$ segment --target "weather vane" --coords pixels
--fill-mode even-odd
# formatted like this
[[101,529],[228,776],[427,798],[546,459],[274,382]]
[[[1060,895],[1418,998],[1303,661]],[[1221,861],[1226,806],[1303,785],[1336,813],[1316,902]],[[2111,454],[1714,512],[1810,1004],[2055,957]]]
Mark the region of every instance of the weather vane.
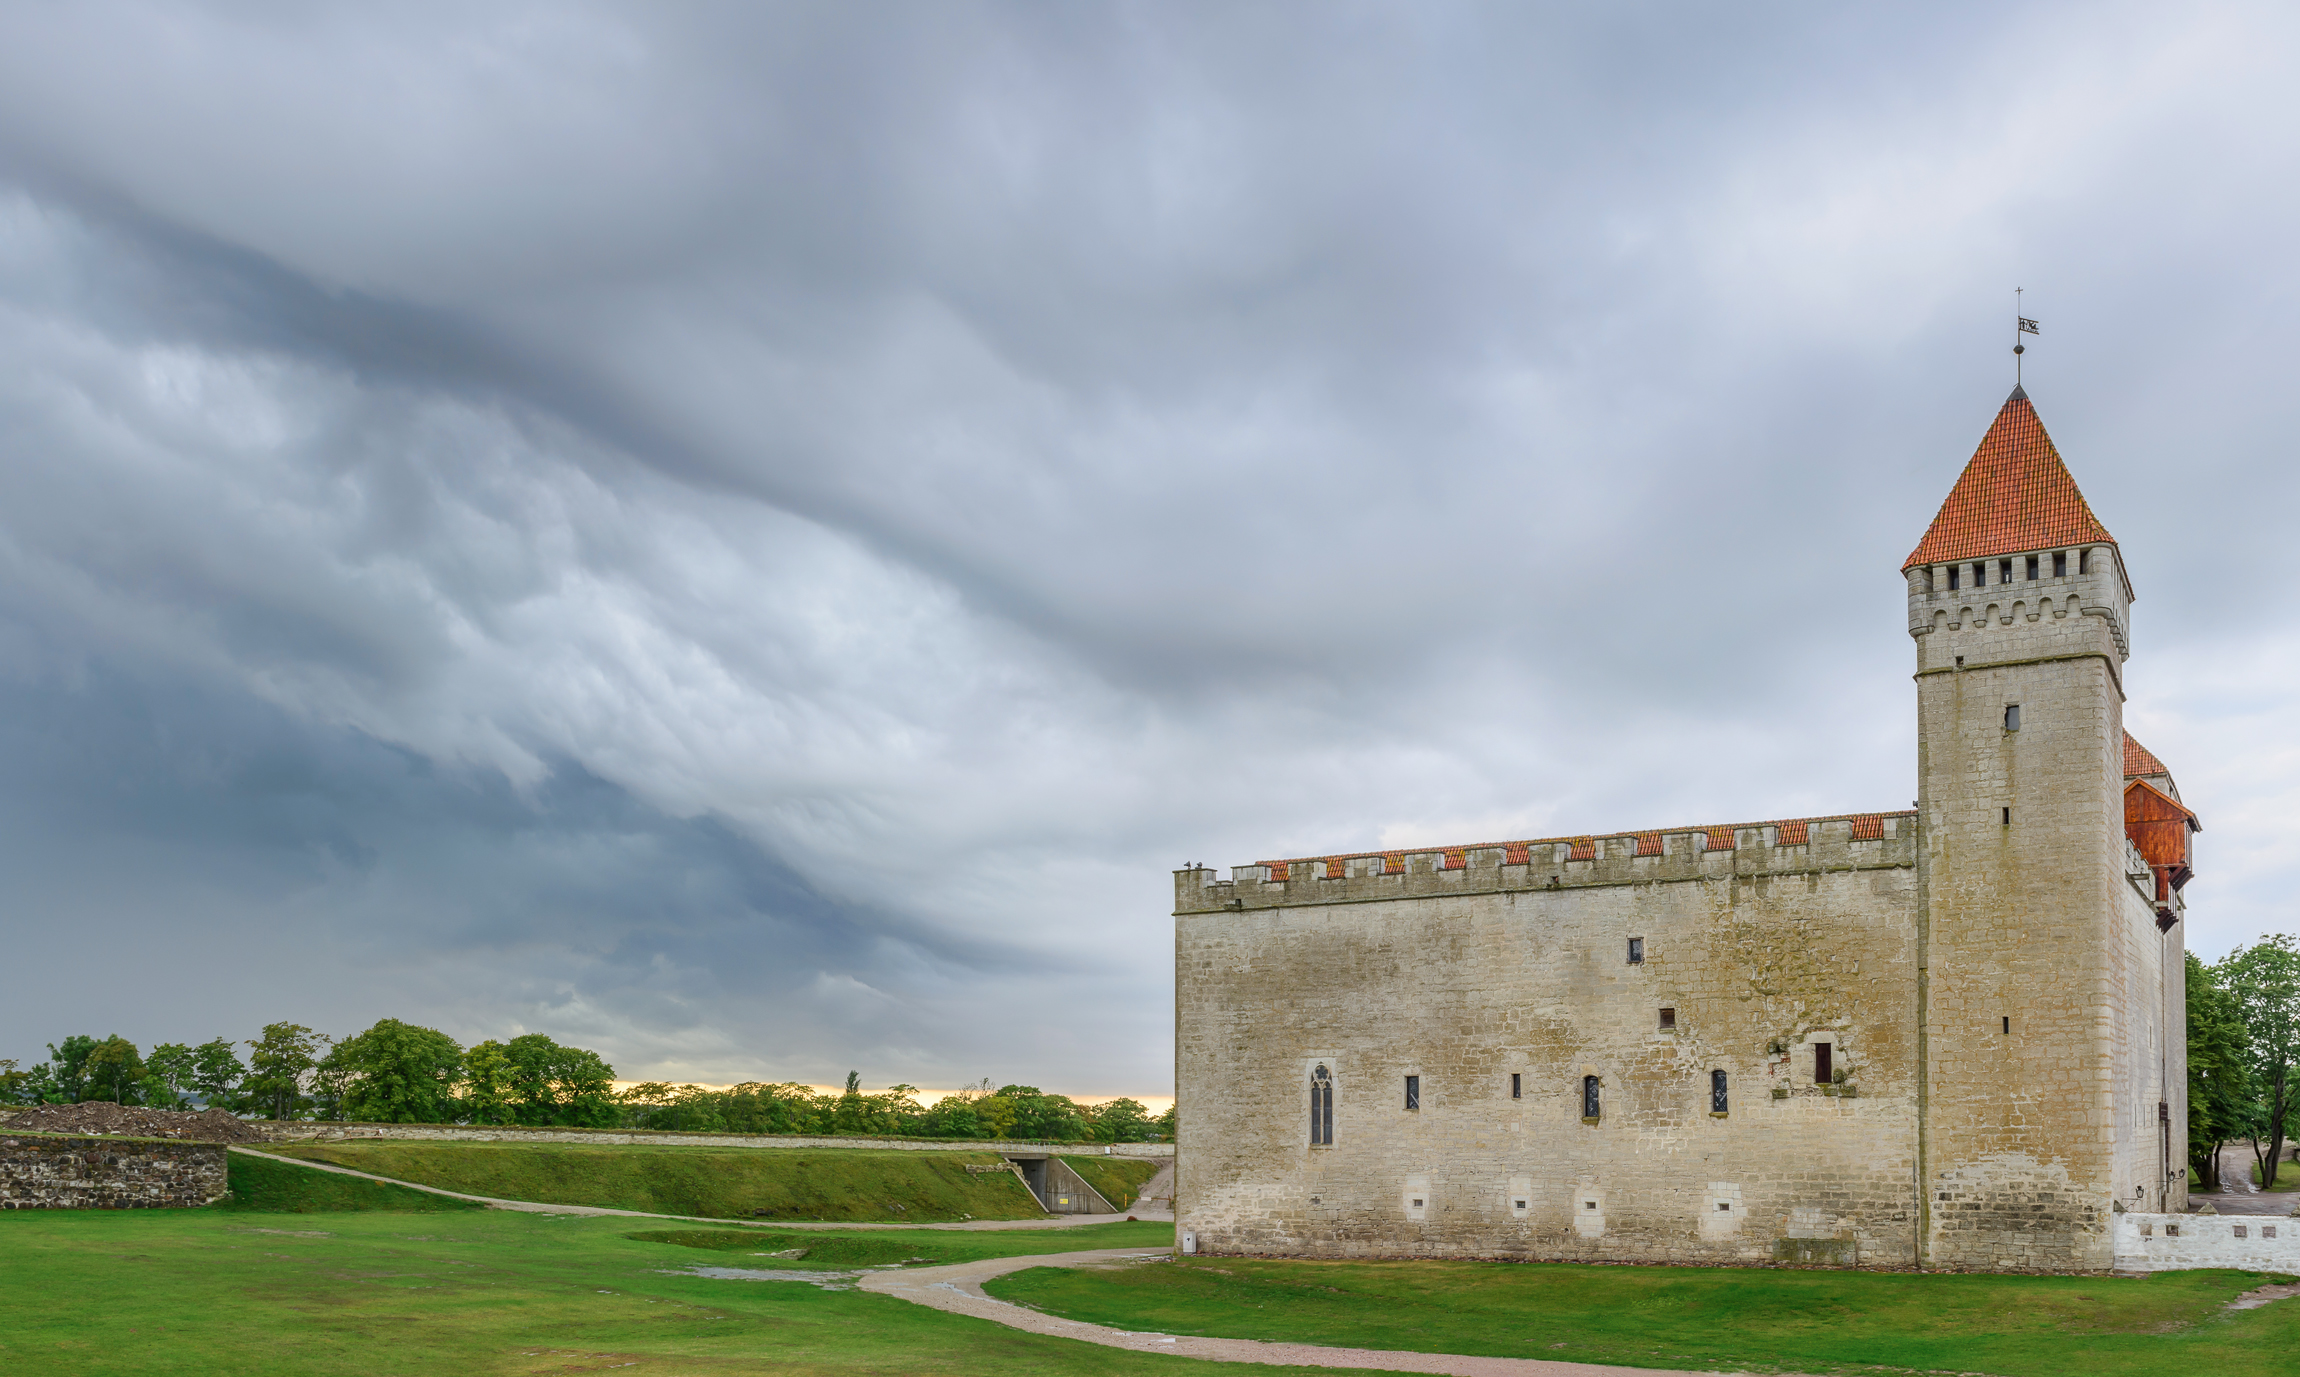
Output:
[[2016,388],[2022,385],[2021,373],[2022,357],[2026,348],[2019,338],[2021,334],[2040,335],[2037,322],[2020,314],[2021,306],[2021,295],[2025,289],[2016,287],[2016,333],[2013,351],[2016,362]]

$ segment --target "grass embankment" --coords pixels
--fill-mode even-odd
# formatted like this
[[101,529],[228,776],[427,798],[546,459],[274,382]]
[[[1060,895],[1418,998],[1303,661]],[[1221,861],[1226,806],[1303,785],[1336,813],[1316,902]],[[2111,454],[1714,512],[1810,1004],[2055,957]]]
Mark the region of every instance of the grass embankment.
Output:
[[377,1211],[410,1212],[450,1212],[486,1209],[485,1205],[434,1195],[404,1187],[261,1159],[235,1152],[228,1157],[229,1197],[214,1208],[238,1212],[291,1213]]
[[1008,1170],[969,1174],[965,1165],[1002,1165],[996,1153],[806,1148],[734,1149],[689,1146],[367,1141],[280,1145],[280,1155],[326,1162],[414,1183],[496,1198],[718,1218],[899,1222],[1041,1218],[1044,1214],[1025,1186]]
[[[1174,1361],[1022,1333],[885,1297],[794,1282],[718,1280],[687,1274],[694,1265],[781,1269],[791,1265],[626,1238],[635,1221],[481,1210],[446,1215],[380,1211],[271,1215],[207,1210],[0,1212],[0,1371],[32,1377],[202,1377],[217,1372],[272,1377],[424,1377],[442,1373],[540,1374],[620,1368],[687,1374],[849,1377],[918,1373],[965,1377],[1173,1377]],[[1096,1247],[1169,1245],[1170,1226],[1124,1223],[1073,1229],[988,1232],[874,1231],[862,1238],[808,1230],[808,1248],[939,1249],[947,1260]]]
[[1835,1372],[1874,1366],[2020,1377],[2142,1377],[2174,1372],[2233,1377],[2290,1377],[2300,1350],[2300,1300],[2229,1314],[2220,1309],[2238,1294],[2276,1278],[2228,1271],[2169,1273],[2140,1279],[1917,1275],[1814,1271],[1442,1262],[1328,1263],[1199,1258],[1102,1272],[1035,1268],[990,1282],[990,1293],[1061,1316],[1133,1330],[1639,1366]]
[[1060,1159],[1121,1212],[1137,1201],[1141,1187],[1154,1177],[1164,1162],[1159,1160],[1097,1156],[1065,1156]]

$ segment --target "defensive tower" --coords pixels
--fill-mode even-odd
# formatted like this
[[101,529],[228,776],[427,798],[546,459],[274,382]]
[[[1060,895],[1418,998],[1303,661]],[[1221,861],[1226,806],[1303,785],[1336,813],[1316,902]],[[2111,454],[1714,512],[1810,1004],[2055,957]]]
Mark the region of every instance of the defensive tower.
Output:
[[1921,845],[1918,882],[1921,1240],[1925,1265],[1949,1268],[2108,1267],[2113,1209],[2163,1209],[2170,1187],[2158,1149],[2162,1078],[2165,936],[2127,881],[2122,677],[2133,593],[2116,543],[2080,494],[2023,389],[2014,389],[1904,570],[1917,661]]

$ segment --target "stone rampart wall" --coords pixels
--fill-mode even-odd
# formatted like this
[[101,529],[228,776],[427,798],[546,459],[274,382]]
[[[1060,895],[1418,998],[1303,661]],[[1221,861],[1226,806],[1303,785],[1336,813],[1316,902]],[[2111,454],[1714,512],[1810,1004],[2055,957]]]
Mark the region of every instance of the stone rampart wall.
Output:
[[2116,1270],[2142,1272],[2212,1268],[2300,1274],[2300,1219],[2275,1217],[2128,1213],[2113,1216],[2112,1235]]
[[225,1145],[164,1140],[9,1133],[0,1137],[0,1209],[100,1208],[105,1209],[195,1207],[210,1204],[228,1191]]
[[1171,1158],[1176,1150],[1173,1143],[1144,1143],[1055,1145],[1010,1141],[979,1141],[733,1134],[498,1126],[384,1124],[324,1122],[262,1124],[279,1141],[331,1141],[387,1138],[396,1140],[567,1143],[599,1145],[676,1145],[776,1149],[839,1148],[903,1151],[1008,1152],[1098,1154],[1109,1148],[1109,1155],[1140,1158]]

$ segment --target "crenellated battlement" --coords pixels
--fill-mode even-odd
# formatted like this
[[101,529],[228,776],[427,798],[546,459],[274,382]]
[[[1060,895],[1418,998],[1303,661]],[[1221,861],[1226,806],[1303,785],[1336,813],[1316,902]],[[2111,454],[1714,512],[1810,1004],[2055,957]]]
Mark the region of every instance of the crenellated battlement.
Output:
[[1176,870],[1176,915],[1522,890],[1531,891],[1915,866],[1918,852],[1917,813],[1902,811],[1646,830],[1293,858],[1233,867],[1230,880],[1217,880],[1211,867]]
[[[2120,665],[2129,655],[2128,614],[2132,597],[2117,548],[2111,543],[2046,549],[1908,568],[1908,631],[1919,643],[1921,660],[1928,669],[1941,654],[1973,656],[1976,640],[1992,642],[1980,650],[1994,660],[2030,654],[2029,642],[2099,639]],[[2010,629],[2023,633],[2009,638],[2001,634]],[[2097,618],[2092,625],[2070,618]],[[1926,637],[1938,637],[1941,644],[1926,643]]]

